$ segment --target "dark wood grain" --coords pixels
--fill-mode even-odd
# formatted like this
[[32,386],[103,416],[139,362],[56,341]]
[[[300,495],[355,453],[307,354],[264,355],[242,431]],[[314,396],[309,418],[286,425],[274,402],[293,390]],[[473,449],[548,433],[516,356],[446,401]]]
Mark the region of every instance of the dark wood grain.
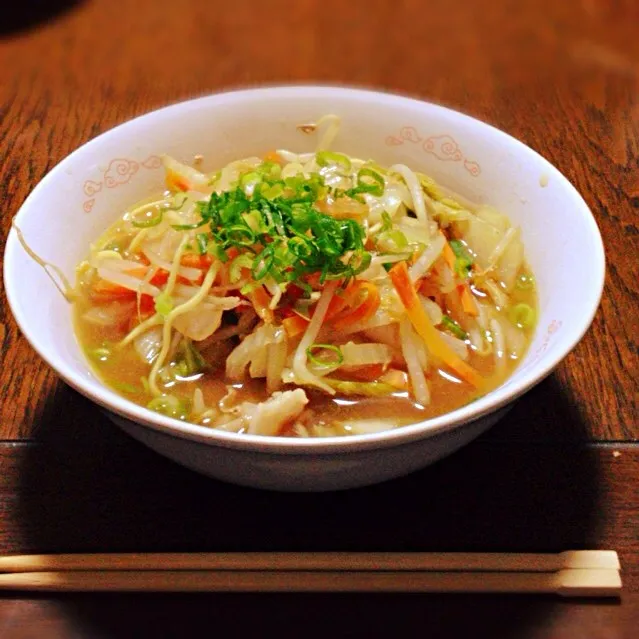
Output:
[[500,597],[228,596],[129,596],[5,597],[0,600],[0,637],[92,637],[200,636],[201,630],[244,637],[254,619],[261,619],[263,631],[310,636],[384,636],[429,631],[431,636],[542,637],[631,637],[639,622],[639,437],[638,411],[639,241],[639,4],[633,0],[516,1],[380,0],[348,3],[340,0],[196,1],[22,0],[0,19],[0,236],[3,244],[12,218],[36,182],[73,149],[116,124],[154,108],[189,97],[229,88],[288,82],[338,83],[385,89],[446,104],[484,120],[516,136],[553,162],[576,186],[591,207],[605,239],[608,269],[602,305],[588,334],[554,374],[519,401],[507,418],[474,444],[427,470],[389,484],[335,495],[289,496],[233,488],[195,475],[162,459],[121,434],[89,403],[56,379],[20,336],[3,296],[0,306],[0,552],[329,548],[368,549],[556,550],[571,547],[611,547],[621,551],[627,593],[621,604],[577,603]]

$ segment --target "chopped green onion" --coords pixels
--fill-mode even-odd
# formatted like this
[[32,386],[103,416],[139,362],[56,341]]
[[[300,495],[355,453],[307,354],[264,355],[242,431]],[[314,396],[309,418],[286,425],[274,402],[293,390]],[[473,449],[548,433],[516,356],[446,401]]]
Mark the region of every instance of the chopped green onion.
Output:
[[254,260],[253,256],[247,253],[244,253],[234,258],[229,267],[229,274],[230,282],[233,284],[237,283],[241,279],[242,273],[242,269],[252,269]]
[[203,255],[207,253],[208,241],[208,237],[206,233],[200,233],[196,235],[197,246],[199,254]]
[[245,187],[250,185],[254,185],[262,181],[262,175],[255,171],[243,174],[240,178],[240,186]]
[[418,178],[421,186],[425,193],[430,197],[435,200],[440,200],[442,197],[441,191],[435,181],[430,177],[424,174],[420,173],[415,173]]
[[244,222],[249,229],[254,233],[254,238],[258,234],[264,232],[267,228],[263,222],[262,216],[259,211],[254,210],[248,213],[244,213],[241,217]]
[[447,315],[442,315],[442,326],[456,337],[461,340],[465,340],[468,338],[468,334],[463,330],[459,324]]
[[284,192],[284,186],[280,183],[275,183],[266,189],[261,191],[261,195],[268,200],[272,200],[276,198],[281,196]]
[[147,404],[147,408],[154,411],[167,416],[185,421],[188,419],[191,411],[190,402],[176,397],[172,395],[162,395],[153,399]]
[[536,320],[536,312],[530,305],[523,303],[519,303],[512,307],[508,311],[508,319],[516,326],[523,329],[528,329],[534,327]]
[[133,212],[132,212],[130,217],[132,226],[136,228],[150,228],[158,225],[162,222],[163,216],[163,212],[156,203],[156,205],[140,207]]
[[387,252],[392,253],[405,252],[408,242],[404,233],[397,229],[381,232],[376,241],[378,247]]
[[280,178],[281,172],[281,167],[278,163],[269,161],[264,161],[261,165],[257,167],[257,171],[268,180],[276,180]]
[[[340,348],[337,346],[330,344],[313,344],[306,349],[307,356],[310,362],[316,366],[322,368],[332,368],[336,366],[340,366],[344,362],[344,357]],[[328,351],[334,354],[337,359],[325,359],[317,357],[314,353],[314,351]]]
[[221,170],[209,175],[208,185],[213,185],[220,179],[221,175]]
[[360,193],[368,193],[374,196],[379,196],[383,195],[385,182],[383,176],[370,168],[362,167],[357,174],[357,185],[354,187],[346,191],[346,195],[357,198]]
[[393,226],[393,221],[391,217],[387,211],[383,211],[381,216],[382,222],[381,232],[385,232],[391,230]]
[[520,290],[530,290],[534,287],[535,283],[534,277],[530,274],[523,272],[518,276],[516,280],[515,287]]
[[193,230],[201,227],[206,224],[206,220],[201,220],[195,223],[189,224],[181,224],[171,225],[172,228],[176,230],[181,231]]
[[372,160],[368,160],[363,167],[372,169],[376,172],[381,175],[388,175],[389,173],[387,168],[383,167]]
[[165,318],[168,316],[173,309],[173,301],[171,297],[166,293],[162,291],[155,299],[155,309],[158,314]]
[[229,259],[228,254],[215,242],[209,241],[207,248],[207,254],[211,255],[211,256],[216,258],[225,264]]
[[324,167],[332,165],[338,165],[342,167],[347,171],[351,171],[351,160],[345,155],[340,153],[328,151],[319,151],[316,155],[316,161],[319,166]]
[[263,279],[268,274],[275,259],[272,247],[268,247],[255,257],[252,263],[252,273],[255,280]]
[[199,350],[195,347],[190,339],[185,338],[181,344],[178,354],[182,359],[177,362],[177,363],[180,368],[180,377],[190,377],[202,372],[207,366],[206,362]]
[[348,262],[348,267],[352,270],[352,275],[356,275],[366,270],[370,265],[372,260],[372,256],[369,252],[365,251],[357,251],[359,252],[354,252]]
[[455,271],[458,276],[464,279],[469,277],[474,261],[463,242],[459,240],[450,240],[449,243],[453,252],[456,256],[455,267]]
[[240,289],[240,293],[243,295],[248,295],[262,285],[258,282],[249,282],[249,283],[245,285]]
[[326,190],[322,175],[314,173],[309,176],[297,175],[263,188],[264,181],[249,196],[239,187],[223,193],[212,193],[208,201],[197,203],[202,219],[210,228],[210,235],[207,234],[207,252],[223,261],[228,261],[227,249],[238,248],[242,254],[248,249],[251,253],[253,277],[258,280],[270,277],[276,282],[302,282],[305,274],[321,272],[322,283],[328,279],[348,279],[360,272],[370,263],[371,255],[364,249],[365,235],[363,228],[353,219],[340,220],[320,212],[313,207]]
[[359,170],[357,176],[357,186],[361,189],[376,196],[380,196],[383,194],[385,182],[383,176],[372,169],[364,167]]
[[251,229],[251,228],[245,225],[243,226],[238,224],[226,229],[226,233],[225,234],[228,242],[235,246],[242,247],[249,247],[256,243],[256,235]]
[[173,200],[172,204],[167,204],[165,208],[168,210],[178,211],[182,208],[188,199],[186,195],[178,193],[173,196],[172,200]]

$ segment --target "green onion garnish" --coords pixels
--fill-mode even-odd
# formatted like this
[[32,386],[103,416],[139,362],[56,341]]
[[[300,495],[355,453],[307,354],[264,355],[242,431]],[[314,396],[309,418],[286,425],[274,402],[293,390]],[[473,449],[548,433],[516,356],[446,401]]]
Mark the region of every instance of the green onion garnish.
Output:
[[229,267],[229,274],[230,282],[233,284],[237,283],[241,279],[242,273],[242,269],[252,269],[254,260],[251,254],[245,253],[234,258]]
[[158,295],[155,299],[155,309],[158,314],[165,318],[169,315],[173,308],[173,301],[170,296],[163,292]]
[[185,338],[182,343],[178,352],[178,357],[180,358],[177,362],[179,369],[179,373],[181,377],[190,377],[203,371],[207,366],[206,362],[197,348],[195,347],[190,339]]
[[196,235],[197,246],[199,254],[203,255],[207,253],[208,243],[208,238],[206,233],[200,233]]
[[254,185],[262,181],[263,175],[255,171],[243,174],[240,179],[240,184],[243,188],[249,185]]
[[207,254],[211,255],[211,256],[216,258],[225,264],[229,259],[228,254],[214,241],[209,241],[207,247]]
[[[310,362],[316,366],[322,368],[331,368],[339,366],[343,363],[344,359],[341,349],[337,346],[330,344],[313,344],[306,349],[307,356]],[[325,359],[317,357],[314,353],[314,351],[328,351],[334,354],[335,358],[330,357]]]
[[387,211],[383,211],[381,215],[382,223],[381,232],[385,232],[391,230],[393,226],[393,221],[391,217]]
[[536,320],[536,312],[530,305],[523,303],[519,303],[512,307],[508,311],[508,319],[516,326],[523,329],[528,329],[534,327]]
[[148,228],[156,226],[161,223],[163,216],[163,212],[157,204],[150,206],[146,205],[137,209],[131,213],[130,217],[132,226],[136,228]]
[[153,399],[147,404],[147,408],[164,415],[185,421],[189,416],[191,411],[190,402],[187,400],[178,398],[172,395],[163,395]]
[[379,196],[383,194],[385,182],[383,176],[372,169],[364,167],[359,170],[357,176],[357,188],[372,194],[372,195]]
[[316,155],[316,161],[319,166],[324,167],[332,165],[340,165],[344,170],[349,171],[351,170],[351,160],[345,155],[340,153],[328,151],[319,151]]
[[346,195],[359,199],[358,196],[362,193],[368,193],[374,196],[379,196],[383,195],[385,182],[383,176],[370,168],[364,167],[357,172],[357,185],[354,187],[346,191]]
[[226,237],[235,247],[251,247],[256,241],[256,236],[249,226],[245,225],[237,224],[231,226],[226,229]]
[[[209,200],[197,203],[202,219],[196,226],[207,225],[206,239],[196,236],[201,251],[207,239],[206,251],[224,262],[228,260],[227,250],[234,248],[242,253],[251,252],[253,278],[260,280],[270,277],[276,282],[303,282],[305,275],[319,272],[323,282],[329,279],[349,279],[366,269],[371,259],[370,253],[364,249],[365,234],[363,228],[353,219],[336,219],[315,209],[314,204],[328,192],[321,175],[314,173],[307,177],[300,175],[287,178],[271,180],[265,176],[250,196],[240,187],[221,193],[213,193]],[[364,185],[367,192],[379,185],[365,172],[361,179],[365,182],[372,179],[374,186]]]
[[455,271],[458,276],[464,279],[468,279],[473,263],[473,259],[463,242],[459,240],[450,240],[449,243],[453,252],[456,256],[455,267]]
[[260,173],[260,175],[269,180],[276,180],[280,177],[281,173],[281,167],[278,163],[269,161],[265,161],[257,167],[256,171]]
[[282,183],[277,183],[270,186],[266,189],[261,191],[261,195],[268,200],[273,200],[278,197],[282,196],[284,192],[284,187]]
[[204,221],[199,221],[201,222],[193,223],[194,224],[171,225],[172,228],[179,231],[192,230],[199,228],[205,225],[207,223]]
[[447,315],[442,315],[442,326],[456,337],[461,340],[465,340],[468,338],[468,334],[464,331],[458,323]]
[[275,260],[274,252],[272,248],[269,246],[254,258],[251,266],[252,270],[252,274],[255,280],[261,280],[267,276]]
[[407,239],[403,232],[397,229],[381,232],[377,239],[377,246],[383,251],[390,253],[401,253],[406,251],[408,244]]
[[168,210],[179,211],[183,207],[186,202],[188,198],[186,195],[180,194],[175,194],[173,197],[173,202],[169,205],[167,204],[165,208]]

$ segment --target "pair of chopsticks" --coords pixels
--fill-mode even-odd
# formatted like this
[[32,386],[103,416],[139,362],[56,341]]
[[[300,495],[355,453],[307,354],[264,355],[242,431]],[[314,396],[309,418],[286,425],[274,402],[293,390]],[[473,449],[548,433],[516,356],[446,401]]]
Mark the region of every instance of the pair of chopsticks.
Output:
[[322,553],[304,552],[85,554],[0,556],[0,590],[55,591],[244,592],[418,592],[555,594],[570,597],[600,597],[619,596],[621,589],[620,567],[617,552],[585,550],[546,554],[460,553],[334,552]]

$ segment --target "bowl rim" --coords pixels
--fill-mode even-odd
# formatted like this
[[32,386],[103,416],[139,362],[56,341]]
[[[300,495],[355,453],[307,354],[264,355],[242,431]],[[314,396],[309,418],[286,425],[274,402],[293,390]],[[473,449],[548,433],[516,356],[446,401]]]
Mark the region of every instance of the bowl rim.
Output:
[[17,303],[18,291],[11,273],[14,252],[18,250],[19,244],[15,230],[12,225],[6,242],[3,268],[6,294],[12,313],[22,333],[35,351],[68,385],[103,408],[135,423],[166,435],[221,447],[273,454],[315,454],[344,453],[398,446],[444,433],[480,419],[511,403],[540,382],[572,351],[590,327],[601,301],[606,273],[604,246],[600,231],[590,208],[570,180],[542,155],[516,138],[488,123],[457,110],[421,99],[391,92],[356,87],[315,84],[281,84],[256,88],[232,89],[175,102],[135,117],[109,129],[76,148],[48,172],[29,194],[14,217],[18,222],[21,215],[25,215],[42,190],[57,179],[74,159],[96,147],[114,135],[136,127],[142,121],[174,111],[209,106],[226,101],[258,100],[273,94],[295,97],[308,96],[309,92],[326,96],[339,94],[341,98],[366,99],[389,105],[402,105],[441,112],[462,121],[488,130],[496,139],[500,139],[540,162],[547,176],[562,182],[578,208],[589,235],[593,239],[595,254],[591,255],[598,277],[589,288],[589,312],[571,323],[571,334],[562,341],[553,354],[541,360],[506,390],[501,386],[475,401],[449,412],[416,423],[377,433],[327,438],[290,438],[232,433],[185,422],[155,413],[119,395],[101,382],[96,375],[95,382],[76,373],[62,361],[48,355],[28,326],[27,318],[22,316]]

